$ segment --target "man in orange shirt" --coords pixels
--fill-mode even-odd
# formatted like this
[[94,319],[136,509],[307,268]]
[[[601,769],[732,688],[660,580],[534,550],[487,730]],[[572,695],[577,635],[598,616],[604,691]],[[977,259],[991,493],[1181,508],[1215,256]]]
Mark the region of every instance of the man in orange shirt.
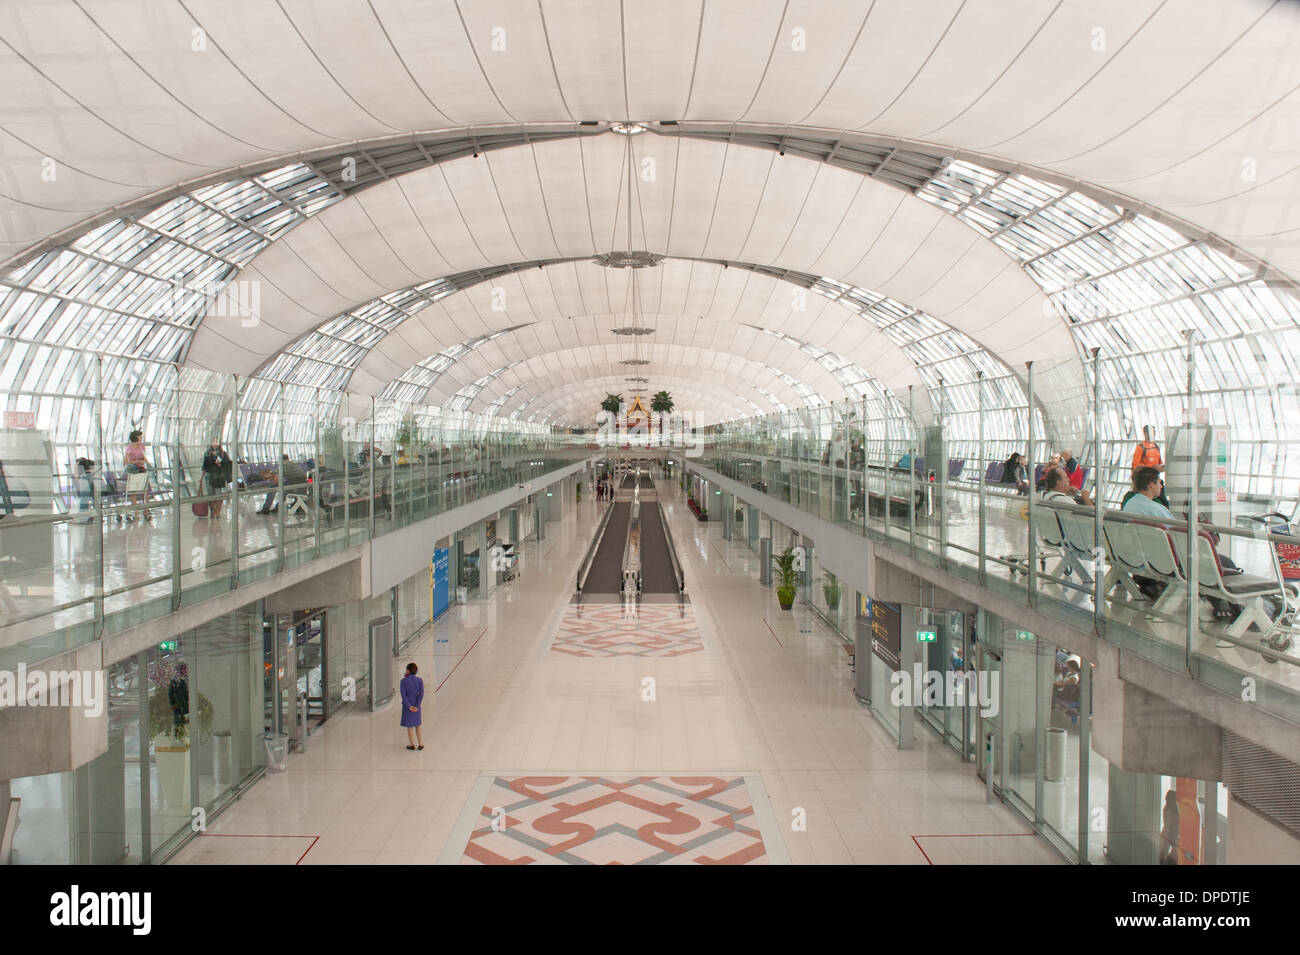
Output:
[[[1133,459],[1132,470],[1135,474],[1140,467],[1151,467],[1159,471],[1164,471],[1162,456],[1157,444],[1150,439],[1150,426],[1143,426],[1143,439],[1136,448]],[[1170,504],[1163,488],[1155,499],[1168,508]]]
[[1150,438],[1150,426],[1143,426],[1143,440],[1138,445],[1133,456],[1132,470],[1136,471],[1140,467],[1154,467],[1158,470],[1163,470],[1163,462],[1159,448]]

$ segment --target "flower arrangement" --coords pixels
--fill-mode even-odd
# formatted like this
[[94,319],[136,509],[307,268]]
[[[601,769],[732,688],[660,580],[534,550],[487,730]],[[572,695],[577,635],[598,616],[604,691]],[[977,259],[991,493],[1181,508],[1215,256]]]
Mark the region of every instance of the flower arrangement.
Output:
[[[147,668],[150,685],[148,721],[151,738],[169,737],[176,745],[189,746],[190,716],[188,698],[188,673],[186,664],[163,660],[151,662]],[[214,707],[206,695],[198,693],[198,723],[201,741],[206,742],[212,737],[214,719]]]

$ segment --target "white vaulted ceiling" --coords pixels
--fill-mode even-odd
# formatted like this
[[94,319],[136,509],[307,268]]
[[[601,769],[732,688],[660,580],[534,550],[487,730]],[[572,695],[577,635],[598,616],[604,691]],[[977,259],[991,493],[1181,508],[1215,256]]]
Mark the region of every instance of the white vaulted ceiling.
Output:
[[[838,398],[916,392],[914,408],[924,420],[936,382],[1022,374],[1027,360],[1066,368],[1061,394],[1082,380],[1080,354],[1179,344],[1188,328],[1296,328],[1286,287],[1300,274],[1300,150],[1290,132],[1300,120],[1300,4],[1252,0],[935,0],[920,11],[913,0],[537,0],[45,0],[0,6],[0,262],[0,333],[10,337],[457,407],[588,419],[596,397],[639,369],[618,364],[639,349],[654,391],[673,381],[679,406],[709,419]],[[628,270],[599,267],[590,257],[628,248],[668,257],[641,273],[635,309]],[[649,131],[629,138],[606,130],[620,120],[644,121]],[[637,340],[611,332],[632,323],[655,329]],[[248,322],[240,304],[256,289],[259,320]],[[204,292],[238,279],[212,307]],[[0,366],[28,361],[12,349]]]
[[867,132],[996,156],[1104,187],[1216,233],[1296,277],[1300,272],[1300,210],[1292,201],[1300,181],[1300,149],[1291,133],[1298,110],[1300,4],[1262,0],[933,0],[920,11],[913,0],[659,0],[655,3],[360,0],[44,0],[0,9],[0,142],[6,162],[0,202],[0,246],[8,257],[115,206],[229,169],[306,150],[437,129],[629,119],[806,127]]
[[[834,278],[903,301],[969,336],[1009,364],[1074,355],[1074,341],[1038,286],[1001,250],[931,203],[857,173],[794,156],[715,142],[607,135],[495,151],[427,167],[358,193],[315,216],[261,253],[240,277],[260,285],[262,321],[250,328],[220,302],[198,328],[187,362],[209,369],[248,374],[312,329],[371,299],[435,277],[517,261],[590,257],[612,249],[643,248],[675,258],[640,273],[640,309],[656,312],[667,342],[688,326],[695,341],[711,339],[720,320],[742,321],[792,334],[861,364],[896,391],[920,380],[912,363],[869,323],[797,287],[751,271],[676,258],[742,262]],[[530,347],[542,349],[585,342],[631,320],[630,271],[581,262],[515,272],[440,301],[395,328],[362,363],[350,386],[377,393],[414,363],[455,343],[525,323]],[[648,158],[656,164],[652,181],[636,176],[629,225],[626,175],[628,146],[636,170]],[[603,328],[579,326],[574,316],[610,315]],[[752,344],[731,340],[744,358]]]

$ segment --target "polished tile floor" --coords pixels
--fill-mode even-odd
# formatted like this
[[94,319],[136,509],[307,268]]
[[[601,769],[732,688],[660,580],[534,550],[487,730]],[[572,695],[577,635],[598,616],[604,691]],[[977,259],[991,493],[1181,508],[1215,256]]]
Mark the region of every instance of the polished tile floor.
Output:
[[[287,773],[266,776],[177,855],[178,863],[432,863],[462,860],[485,802],[484,780],[542,777],[615,781],[697,779],[752,780],[769,807],[772,837],[762,828],[766,860],[799,863],[1060,863],[1062,859],[1009,808],[987,804],[974,769],[926,729],[918,729],[916,750],[900,752],[880,725],[853,700],[849,661],[839,640],[805,607],[783,615],[771,590],[757,584],[757,558],[742,541],[721,541],[721,524],[696,522],[678,491],[667,485],[664,506],[680,552],[703,649],[680,656],[609,655],[588,659],[550,650],[569,603],[571,582],[598,516],[595,501],[580,504],[577,518],[547,525],[547,540],[524,545],[520,578],[449,612],[410,652],[427,684],[423,751],[408,751],[394,705],[372,714],[359,707],[331,720],[310,741],[307,753],[291,755]],[[583,861],[608,861],[608,846]]]

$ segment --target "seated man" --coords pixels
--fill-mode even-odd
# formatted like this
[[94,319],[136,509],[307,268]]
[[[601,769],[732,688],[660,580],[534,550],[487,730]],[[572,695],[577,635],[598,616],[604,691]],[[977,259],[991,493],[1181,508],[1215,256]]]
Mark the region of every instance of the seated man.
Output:
[[1045,491],[1047,487],[1047,472],[1054,468],[1060,468],[1062,461],[1060,453],[1053,453],[1049,458],[1043,470],[1042,475],[1036,480],[1035,490],[1039,492]]
[[1133,473],[1132,490],[1125,498],[1121,508],[1124,512],[1142,515],[1168,521],[1178,521],[1168,507],[1156,500],[1164,492],[1164,483],[1155,467],[1138,467]]
[[[1158,498],[1163,496],[1165,483],[1156,468],[1144,465],[1133,472],[1133,494],[1125,500],[1122,508],[1124,512],[1154,518],[1162,522],[1181,522]],[[1242,607],[1216,597],[1207,597],[1212,604],[1217,618],[1228,620],[1235,618]],[[1158,596],[1158,583],[1148,578],[1134,576],[1134,580],[1147,597]],[[1226,556],[1219,555],[1219,561],[1225,572],[1240,572],[1235,564]]]
[[[1156,498],[1163,495],[1164,483],[1160,478],[1158,470],[1152,467],[1140,467],[1133,472],[1132,487],[1125,495],[1121,507],[1122,511],[1171,521],[1176,519],[1170,510]],[[1164,586],[1159,582],[1147,577],[1135,575],[1132,578],[1144,595],[1150,599],[1158,598]]]
[[[292,488],[307,483],[306,474],[298,463],[290,460],[288,454],[282,454],[282,460],[281,469],[285,486]],[[271,491],[266,495],[262,507],[256,511],[260,514],[269,514],[278,510],[278,498],[279,492],[278,488]],[[273,477],[278,481],[279,474]]]
[[1074,456],[1072,450],[1066,449],[1060,452],[1061,465],[1068,475],[1070,484],[1077,489],[1081,488],[1084,476],[1083,470],[1079,468],[1077,459]]
[[1042,496],[1043,502],[1047,504],[1058,504],[1066,502],[1084,506],[1092,506],[1093,502],[1087,490],[1073,487],[1068,476],[1062,467],[1050,467],[1044,474],[1043,480],[1045,485]]

